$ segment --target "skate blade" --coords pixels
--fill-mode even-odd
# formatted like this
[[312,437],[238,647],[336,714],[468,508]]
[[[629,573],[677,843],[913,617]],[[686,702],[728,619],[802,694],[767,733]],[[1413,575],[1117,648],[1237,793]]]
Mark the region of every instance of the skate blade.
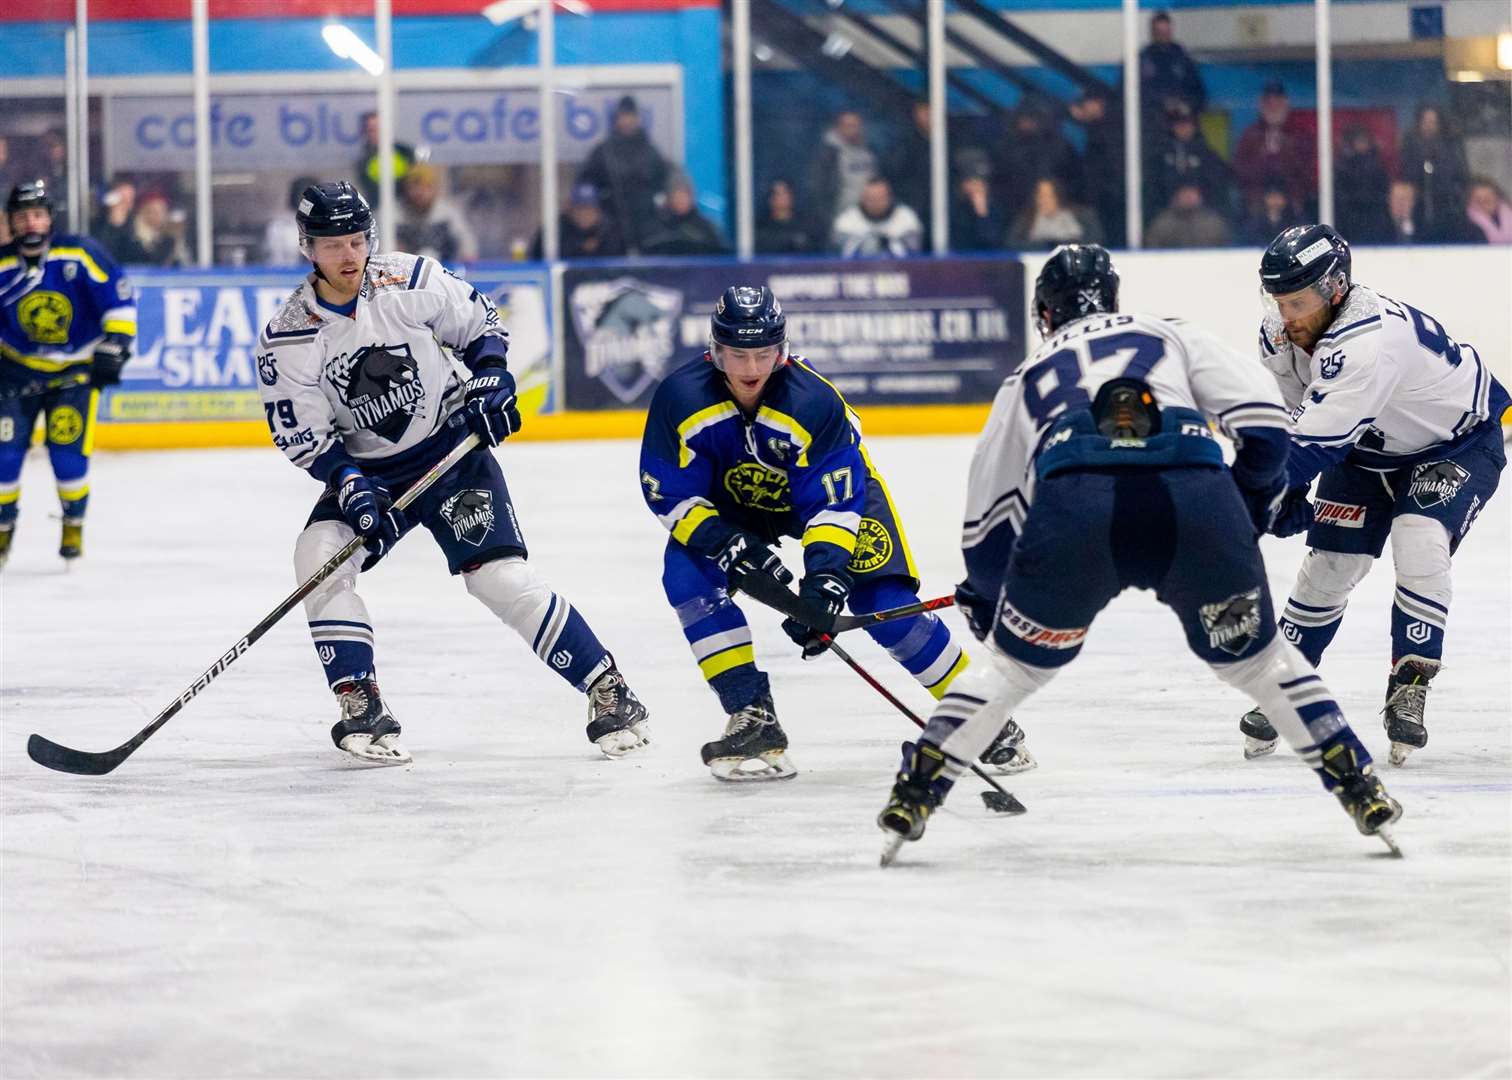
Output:
[[985,762],[981,762],[981,768],[989,774],[1002,776],[1023,773],[1037,768],[1039,763],[1026,749],[1020,747],[1014,758],[1007,762],[999,764],[992,764]]
[[1402,767],[1407,761],[1409,757],[1418,747],[1403,743],[1392,742],[1389,757],[1390,764],[1395,767]]
[[1260,740],[1247,735],[1243,752],[1246,760],[1251,760],[1269,755],[1275,751],[1278,740]]
[[882,828],[884,840],[879,862],[880,866],[884,868],[891,866],[906,838],[905,836],[890,829]]
[[627,729],[607,733],[595,741],[602,754],[608,759],[618,759],[647,746],[650,741],[648,726],[644,723],[633,725]]
[[354,734],[343,738],[340,748],[354,760],[364,765],[383,766],[399,766],[412,764],[412,757],[409,752],[394,744],[384,745],[380,742],[374,742],[368,735]]
[[1383,826],[1374,833],[1388,848],[1391,856],[1399,859],[1404,857],[1402,850],[1395,840],[1393,835],[1389,827]]
[[797,776],[797,772],[783,751],[755,758],[716,758],[709,763],[709,767],[716,779],[727,782],[756,782],[788,779]]

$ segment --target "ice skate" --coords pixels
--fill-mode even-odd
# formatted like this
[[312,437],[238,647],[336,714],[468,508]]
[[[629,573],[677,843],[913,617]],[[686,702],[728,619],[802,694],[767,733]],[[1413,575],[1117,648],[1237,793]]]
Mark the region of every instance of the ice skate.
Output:
[[59,552],[60,557],[68,563],[81,557],[83,553],[83,520],[63,518]]
[[986,771],[1000,775],[1009,775],[1028,771],[1037,767],[1037,761],[1032,755],[1025,744],[1025,734],[1020,726],[1010,717],[1004,727],[980,756],[980,762]]
[[1324,752],[1319,767],[1336,782],[1333,792],[1363,835],[1380,837],[1394,855],[1400,856],[1401,852],[1388,829],[1403,813],[1400,803],[1390,796],[1371,764],[1360,765],[1352,746],[1342,741]]
[[648,711],[630,689],[616,667],[612,666],[588,688],[589,722],[586,729],[587,736],[607,758],[617,758],[646,746],[650,740]]
[[413,757],[397,742],[402,729],[382,701],[375,680],[368,678],[340,683],[335,687],[342,713],[342,719],[333,726],[331,734],[337,747],[363,763],[379,765],[403,765],[411,763]]
[[1402,767],[1412,752],[1426,745],[1425,709],[1427,692],[1431,681],[1440,670],[1441,662],[1410,654],[1398,660],[1388,681],[1384,712],[1384,726],[1391,743],[1389,759],[1393,766]]
[[706,744],[701,749],[702,759],[718,780],[737,782],[789,779],[797,774],[787,755],[787,738],[777,719],[770,693],[730,715],[722,738]]
[[1253,759],[1271,754],[1275,749],[1278,738],[1278,734],[1266,716],[1258,707],[1245,713],[1238,724],[1245,737],[1244,755],[1246,759]]
[[14,535],[14,525],[0,527],[0,570],[3,568],[8,559]]
[[924,833],[929,815],[940,805],[953,783],[953,779],[946,774],[946,759],[942,752],[930,744],[905,742],[903,746],[903,761],[887,804],[876,820],[885,837],[879,865],[885,867],[891,865],[904,841],[918,841]]

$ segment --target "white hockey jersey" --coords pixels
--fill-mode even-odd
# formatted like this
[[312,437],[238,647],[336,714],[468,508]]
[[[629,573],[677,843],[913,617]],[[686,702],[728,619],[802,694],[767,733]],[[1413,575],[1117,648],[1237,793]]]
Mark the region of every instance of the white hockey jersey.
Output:
[[429,259],[400,252],[372,256],[351,315],[342,315],[317,302],[313,272],[270,321],[260,338],[257,366],[261,394],[273,440],[293,463],[306,469],[335,445],[359,462],[378,462],[404,454],[438,431],[463,400],[463,382],[452,352],[483,348],[502,356],[508,340],[491,300]]
[[1000,572],[1033,500],[1036,478],[1035,464],[1056,419],[1069,409],[1087,407],[1103,383],[1129,376],[1146,381],[1160,406],[1198,410],[1225,435],[1240,441],[1243,429],[1266,428],[1287,431],[1288,415],[1274,384],[1238,351],[1191,323],[1135,314],[1096,314],[1071,321],[1050,337],[1002,384],[974,452],[969,474],[963,541],[968,571],[980,560]]
[[1262,322],[1259,346],[1261,360],[1274,375],[1292,414],[1295,451],[1289,469],[1292,485],[1304,484],[1323,467],[1348,455],[1350,463],[1385,471],[1422,461],[1506,408],[1506,392],[1488,371],[1473,346],[1456,342],[1431,315],[1357,284],[1350,291],[1330,327],[1311,354],[1288,341],[1281,320],[1273,315]]

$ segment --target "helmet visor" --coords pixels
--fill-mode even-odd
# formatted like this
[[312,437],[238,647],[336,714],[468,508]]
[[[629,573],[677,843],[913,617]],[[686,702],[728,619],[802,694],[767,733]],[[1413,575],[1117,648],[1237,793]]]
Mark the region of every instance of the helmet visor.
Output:
[[771,371],[787,357],[787,343],[751,348],[741,348],[710,341],[710,353],[715,366],[722,371],[734,371],[753,374]]
[[1337,270],[1323,276],[1318,281],[1290,293],[1272,294],[1262,286],[1260,293],[1263,314],[1289,324],[1296,324],[1314,319],[1322,309],[1330,307],[1336,295],[1345,289],[1344,277],[1341,271]]

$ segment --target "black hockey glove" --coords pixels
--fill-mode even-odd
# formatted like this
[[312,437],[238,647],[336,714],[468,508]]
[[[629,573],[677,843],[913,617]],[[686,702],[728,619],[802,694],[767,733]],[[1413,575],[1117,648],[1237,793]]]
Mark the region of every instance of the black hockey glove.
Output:
[[503,365],[491,364],[478,368],[464,386],[465,402],[461,413],[468,427],[486,446],[495,447],[522,427],[522,419],[517,404],[515,382],[511,373]]
[[1309,489],[1305,486],[1289,488],[1284,494],[1278,511],[1270,527],[1270,532],[1279,537],[1287,537],[1306,531],[1314,522],[1314,508],[1307,498]]
[[1237,485],[1247,511],[1258,535],[1263,535],[1270,530],[1286,507],[1288,492],[1283,475],[1272,484],[1262,488],[1248,488],[1241,484]]
[[785,586],[793,580],[793,575],[783,564],[777,552],[748,533],[735,530],[723,544],[708,556],[738,585],[738,579],[741,573],[763,573]]
[[121,371],[131,356],[130,348],[131,337],[121,334],[109,334],[96,347],[93,353],[90,375],[90,387],[100,389],[118,384],[121,378]]
[[348,466],[335,477],[338,509],[351,528],[363,538],[370,555],[364,562],[361,569],[366,570],[387,554],[406,529],[406,523],[401,512],[394,509],[387,489],[366,477],[359,469]]
[[955,593],[956,606],[963,613],[972,634],[980,641],[985,641],[993,625],[995,610],[995,602],[983,596],[967,581],[962,581],[957,587]]
[[782,628],[793,641],[801,647],[803,660],[811,659],[821,654],[829,648],[829,642],[821,636],[833,633],[835,616],[840,614],[851,589],[851,582],[842,575],[825,572],[805,575],[799,590],[799,599],[815,611],[821,625],[811,627],[791,618],[783,621]]

